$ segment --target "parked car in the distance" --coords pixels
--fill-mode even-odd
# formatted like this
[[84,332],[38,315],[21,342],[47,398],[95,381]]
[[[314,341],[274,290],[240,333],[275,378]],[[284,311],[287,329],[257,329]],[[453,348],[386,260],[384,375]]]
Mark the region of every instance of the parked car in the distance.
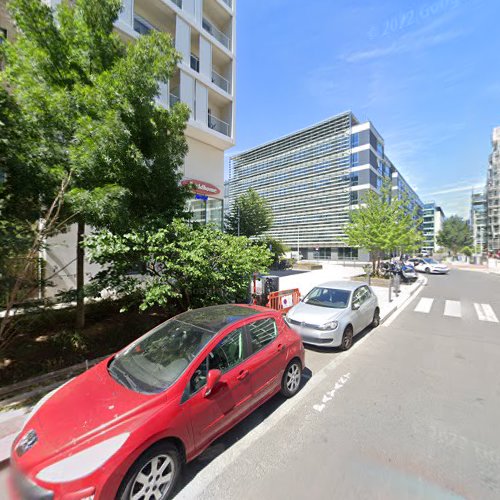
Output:
[[189,311],[163,323],[124,349],[63,386],[36,406],[12,448],[11,460],[12,468],[11,488],[13,498],[100,500],[165,499],[172,493],[183,463],[194,459],[213,441],[278,392],[287,397],[295,395],[299,389],[304,361],[304,350],[300,337],[287,326],[279,312],[256,306],[224,305]]
[[416,271],[420,272],[424,272],[428,274],[446,274],[449,272],[449,268],[446,265],[442,264],[431,258],[420,258],[410,259],[410,261],[413,265]]
[[349,349],[353,343],[353,337],[369,326],[377,327],[380,321],[380,311],[376,295],[368,284],[364,283],[343,281],[325,283],[312,289],[304,298],[287,313],[286,318],[287,323],[300,334],[304,343],[320,346],[339,347],[343,350]]

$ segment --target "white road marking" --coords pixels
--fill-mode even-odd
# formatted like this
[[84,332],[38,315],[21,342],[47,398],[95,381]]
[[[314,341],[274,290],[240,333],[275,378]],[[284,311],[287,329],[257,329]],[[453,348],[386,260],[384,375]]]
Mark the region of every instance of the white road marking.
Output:
[[474,305],[479,321],[493,322],[498,323],[499,321],[494,312],[490,304],[480,304],[474,303]]
[[418,304],[414,310],[416,312],[427,313],[425,314],[429,313],[432,307],[434,300],[433,298],[421,298]]
[[446,300],[445,305],[444,315],[447,316],[455,317],[460,318],[462,317],[461,304],[459,301]]
[[319,412],[322,412],[326,405],[326,403],[332,400],[334,396],[336,391],[342,388],[350,378],[350,372],[344,375],[336,382],[335,387],[332,391],[326,392],[322,399],[322,405],[316,405],[318,404],[313,405],[313,409]]

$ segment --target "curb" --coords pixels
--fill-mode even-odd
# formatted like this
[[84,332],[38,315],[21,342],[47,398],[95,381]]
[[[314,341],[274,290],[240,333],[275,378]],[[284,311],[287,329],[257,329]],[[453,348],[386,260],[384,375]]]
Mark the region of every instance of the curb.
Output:
[[380,324],[382,324],[388,319],[399,309],[412,299],[413,295],[419,291],[422,287],[426,285],[428,281],[425,277],[417,281],[418,285],[412,290],[410,292],[409,296],[400,304],[395,306],[381,319]]

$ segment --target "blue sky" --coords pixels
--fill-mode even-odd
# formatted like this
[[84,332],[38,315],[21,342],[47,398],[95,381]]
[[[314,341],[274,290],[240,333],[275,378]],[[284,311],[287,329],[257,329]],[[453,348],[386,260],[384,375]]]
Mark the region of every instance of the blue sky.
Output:
[[468,215],[471,190],[485,184],[492,127],[500,125],[500,0],[431,0],[427,1],[391,0],[239,0],[237,7],[237,112],[236,147],[227,152],[233,154],[294,131],[349,109],[361,120],[370,119],[385,139],[387,154],[423,199],[441,204],[446,214]]

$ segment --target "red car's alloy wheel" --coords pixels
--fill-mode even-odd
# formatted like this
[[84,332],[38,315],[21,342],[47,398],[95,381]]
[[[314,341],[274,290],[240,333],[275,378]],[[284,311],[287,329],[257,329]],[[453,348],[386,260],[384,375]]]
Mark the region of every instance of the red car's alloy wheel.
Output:
[[180,472],[181,462],[178,450],[172,443],[160,443],[152,447],[138,459],[129,472],[123,482],[117,498],[121,500],[166,500],[172,492]]

